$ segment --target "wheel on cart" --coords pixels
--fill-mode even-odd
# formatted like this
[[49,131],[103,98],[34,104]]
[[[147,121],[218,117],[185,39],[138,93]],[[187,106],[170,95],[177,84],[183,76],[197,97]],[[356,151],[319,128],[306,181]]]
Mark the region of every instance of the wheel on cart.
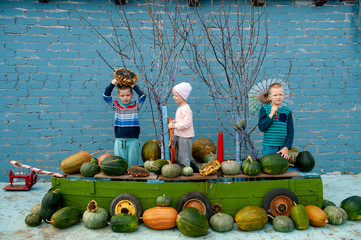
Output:
[[110,212],[111,216],[121,213],[129,214],[137,216],[138,218],[140,217],[142,212],[142,208],[139,200],[133,195],[129,194],[125,193],[127,194],[121,194],[114,198],[110,206]]
[[274,217],[277,216],[289,216],[291,213],[291,209],[294,203],[298,204],[298,199],[296,195],[291,191],[289,189],[283,188],[275,188],[268,192],[265,197],[264,197],[262,206],[267,212],[269,214]]
[[183,195],[178,202],[177,207],[177,211],[179,212],[188,207],[193,207],[199,209],[207,218],[208,220],[212,215],[212,205],[208,198],[204,195],[202,193],[196,192],[190,192]]

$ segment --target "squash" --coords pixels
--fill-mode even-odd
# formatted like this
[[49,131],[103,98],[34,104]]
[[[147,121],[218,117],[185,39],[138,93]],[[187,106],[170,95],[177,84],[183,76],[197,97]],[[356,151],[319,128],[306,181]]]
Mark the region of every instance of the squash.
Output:
[[315,166],[315,162],[314,158],[310,152],[309,151],[305,151],[305,146],[303,150],[303,151],[298,154],[296,158],[296,165],[299,169],[299,170],[303,172],[307,172],[311,171],[314,167]]
[[342,201],[340,207],[344,209],[346,211],[349,220],[361,220],[361,197],[359,196],[352,196],[347,198]]
[[307,229],[310,223],[310,222],[307,211],[306,210],[304,206],[300,204],[296,205],[294,205],[291,209],[291,217],[294,222],[297,229],[303,230]]
[[184,167],[182,171],[183,171],[183,175],[186,176],[192,176],[193,174],[193,168],[191,167]]
[[284,158],[279,154],[273,153],[275,154],[270,154],[262,156],[260,160],[260,164],[262,168],[264,173],[274,175],[281,174],[287,171],[289,166],[289,160]]
[[61,206],[63,201],[62,196],[59,189],[55,189],[57,190],[47,192],[42,199],[40,214],[44,220],[50,220],[52,216]]
[[65,207],[60,209],[53,214],[50,221],[46,221],[52,224],[55,228],[62,229],[68,228],[74,225],[80,221],[81,216],[81,212],[76,208],[71,206],[72,207]]
[[152,160],[148,160],[144,162],[144,168],[148,170],[149,171],[151,171],[152,168],[151,167],[154,161]]
[[246,175],[251,176],[255,176],[259,174],[260,174],[261,170],[261,166],[259,162],[252,159],[252,157],[248,156],[248,158],[242,162],[241,166],[242,172]]
[[221,163],[221,170],[223,174],[228,175],[235,175],[239,173],[240,173],[241,165],[239,162],[235,161],[226,160]]
[[113,156],[113,154],[108,152],[105,153],[101,155],[97,158],[98,164],[99,167],[101,165],[101,161],[105,158],[109,156]]
[[182,169],[181,169],[180,165],[176,164],[172,164],[169,160],[168,162],[169,163],[165,165],[161,168],[161,172],[164,177],[173,178],[178,177],[181,173]]
[[94,163],[86,162],[82,164],[80,170],[81,175],[85,177],[94,177],[95,174],[99,173],[99,167],[97,163],[98,162]]
[[280,232],[289,232],[293,230],[295,226],[295,225],[293,221],[290,217],[286,216],[277,216],[272,220],[272,224],[275,231]]
[[25,221],[26,225],[30,227],[34,227],[40,225],[41,221],[42,223],[42,219],[41,215],[37,214],[30,214],[25,217]]
[[158,230],[169,229],[173,228],[176,226],[176,222],[177,216],[178,213],[176,209],[171,207],[163,207],[157,206],[159,207],[154,207],[146,210],[143,214],[142,219],[144,224],[149,228]]
[[325,208],[324,211],[326,213],[328,220],[329,223],[334,225],[338,225],[342,224],[346,221],[348,217],[346,212],[343,208],[335,206],[329,206]]
[[115,232],[132,232],[136,230],[138,226],[138,218],[134,215],[127,214],[123,213],[119,213],[121,214],[113,215],[111,218],[110,222],[111,230]]
[[36,214],[41,215],[41,203],[40,203],[38,204],[37,204],[32,207],[30,212],[32,213],[30,214]]
[[203,236],[204,235],[208,232],[209,226],[208,220],[206,216],[198,209],[193,207],[188,207],[184,209],[177,215],[176,224],[180,232],[181,232],[185,235],[193,237]]
[[128,167],[128,163],[122,158],[118,156],[107,156],[109,157],[104,158],[101,163],[100,169],[105,175],[112,176],[118,176],[122,175],[126,173]]
[[336,204],[334,202],[324,199],[323,198],[322,209],[323,210],[328,206],[336,206]]
[[87,210],[83,213],[83,221],[86,227],[92,229],[98,229],[107,226],[107,222],[109,218],[109,214],[107,210],[103,208],[98,207],[96,201],[92,199],[87,206]]
[[93,157],[91,158],[89,163],[94,163],[98,165],[98,161],[97,158]]
[[232,230],[234,226],[234,219],[229,215],[225,213],[222,213],[218,212],[211,217],[209,221],[210,227],[214,230],[218,232],[226,232]]
[[292,146],[291,151],[290,149],[288,153],[289,157],[289,163],[294,166],[296,166],[296,161],[297,155],[298,155],[300,151],[297,148],[293,147]]
[[211,153],[206,154],[203,160],[204,164],[205,163],[212,161],[217,160],[217,155],[211,152]]
[[236,225],[242,230],[247,231],[252,231],[256,230],[261,229],[267,224],[268,220],[267,214],[265,210],[263,208],[256,206],[246,206],[239,210],[236,215],[235,218]]
[[216,154],[216,147],[212,140],[205,138],[200,138],[196,140],[195,140],[192,145],[192,156],[195,160],[199,162],[203,162],[206,155],[210,153]]
[[158,174],[160,173],[163,166],[168,164],[168,161],[163,159],[159,159],[155,161],[152,164],[150,172],[151,171],[155,173]]
[[156,202],[157,206],[164,206],[162,207],[170,206],[171,204],[171,198],[165,195],[165,193],[162,195],[157,197]]
[[64,173],[71,174],[79,173],[80,171],[81,165],[86,162],[90,162],[91,157],[100,152],[98,152],[91,154],[85,151],[84,151],[77,153],[70,156],[66,158],[61,162],[60,167]]
[[156,160],[161,158],[161,150],[157,141],[158,140],[149,140],[145,142],[142,148],[141,155],[141,156],[144,163],[146,160]]
[[328,222],[326,213],[320,208],[316,206],[312,205],[308,205],[304,207],[306,210],[310,221],[310,225],[314,226],[315,227],[320,227],[325,226]]

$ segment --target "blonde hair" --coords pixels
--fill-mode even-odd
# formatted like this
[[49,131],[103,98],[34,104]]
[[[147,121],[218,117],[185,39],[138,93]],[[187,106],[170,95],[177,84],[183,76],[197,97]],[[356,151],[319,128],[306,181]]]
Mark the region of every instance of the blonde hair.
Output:
[[267,97],[268,97],[270,90],[274,88],[283,88],[282,84],[278,83],[274,83],[270,85],[267,92]]

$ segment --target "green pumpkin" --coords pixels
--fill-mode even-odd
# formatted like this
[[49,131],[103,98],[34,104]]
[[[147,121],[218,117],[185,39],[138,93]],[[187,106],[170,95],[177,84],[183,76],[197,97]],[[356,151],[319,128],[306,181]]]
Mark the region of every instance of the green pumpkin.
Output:
[[37,204],[32,207],[30,212],[33,214],[36,214],[41,215],[41,203]]
[[275,154],[277,153],[273,154],[270,154],[262,156],[260,160],[260,164],[262,168],[264,173],[268,174],[273,175],[281,174],[287,171],[289,166],[289,162],[288,159],[283,158],[280,154]]
[[107,210],[103,208],[98,207],[96,202],[97,201],[91,200],[87,206],[87,210],[83,213],[83,221],[86,227],[92,229],[98,229],[107,226],[107,222],[109,218],[109,214]]
[[323,210],[328,206],[336,206],[336,204],[331,201],[324,199],[323,198],[322,209]]
[[155,161],[152,164],[150,172],[151,171],[155,173],[158,174],[160,173],[163,166],[168,164],[168,161],[163,159],[159,159]]
[[64,207],[55,212],[52,216],[50,221],[47,221],[52,224],[55,228],[62,229],[68,228],[76,224],[80,221],[81,215],[81,213],[77,208],[73,207]]
[[149,171],[151,171],[153,169],[151,168],[154,161],[152,160],[148,160],[144,162],[144,168],[148,170]]
[[162,196],[158,196],[156,200],[157,207],[158,206],[164,206],[162,207],[170,206],[171,204],[171,199],[170,197],[165,195],[165,192]]
[[254,161],[249,155],[248,158],[242,162],[241,166],[242,172],[246,175],[251,176],[255,176],[259,174],[260,174],[261,170],[261,166],[259,162],[258,161]]
[[109,156],[105,158],[101,161],[100,171],[101,170],[105,175],[112,176],[118,176],[122,175],[126,173],[128,167],[128,163],[122,158],[118,156]]
[[98,159],[94,157],[93,157],[90,159],[90,163],[94,163],[98,164]]
[[184,167],[182,171],[183,171],[183,175],[186,176],[192,176],[193,174],[193,168],[191,167]]
[[290,217],[286,216],[277,216],[272,220],[272,224],[275,231],[282,232],[289,232],[293,230],[295,226],[294,222]]
[[110,222],[111,230],[115,232],[132,232],[136,230],[138,226],[138,218],[134,215],[133,215],[121,213],[120,214],[114,215],[111,218]]
[[308,151],[303,151],[299,153],[296,158],[296,165],[299,169],[299,170],[303,172],[307,172],[311,171],[314,167],[315,166],[315,162],[314,158],[310,152]]
[[180,165],[176,164],[172,164],[169,160],[168,163],[169,164],[164,165],[161,170],[162,175],[166,177],[171,178],[178,177],[181,173],[182,169],[181,169]]
[[195,160],[199,162],[203,162],[204,159],[207,154],[211,153],[215,154],[216,152],[216,147],[213,141],[209,139],[205,138],[200,138],[196,140],[195,140],[192,145],[192,156]]
[[217,160],[217,155],[211,152],[211,153],[206,154],[203,160],[204,163],[207,163],[214,160]]
[[161,158],[161,150],[157,141],[158,140],[149,140],[145,142],[142,148],[141,155],[142,159],[145,163],[146,160],[156,160]]
[[96,163],[94,163],[86,162],[81,165],[80,172],[82,176],[87,177],[92,177],[96,174],[99,173],[99,167],[96,159]]
[[226,160],[221,163],[221,170],[223,174],[228,175],[235,175],[240,173],[241,165],[239,162],[235,161]]
[[335,225],[340,225],[344,223],[347,219],[348,217],[346,212],[343,208],[334,206],[329,206],[324,209],[324,211],[327,216],[328,223]]
[[349,220],[353,220],[358,221],[356,220],[361,220],[361,197],[359,196],[352,196],[347,198],[342,201],[340,207],[344,209],[346,211]]
[[44,195],[43,199],[42,200],[40,214],[44,220],[50,220],[52,216],[61,206],[63,201],[62,196],[59,189],[57,189],[53,191],[50,191]]
[[294,222],[297,229],[303,230],[307,229],[310,223],[309,219],[308,214],[304,206],[300,204],[296,205],[294,205],[291,209],[291,217]]
[[42,223],[42,219],[41,215],[37,214],[30,214],[25,217],[25,221],[26,225],[28,225],[30,227],[34,227],[40,225],[41,221]]
[[245,207],[244,207],[238,211],[235,217],[235,221],[237,225],[241,230],[248,231],[253,231],[258,230],[262,228],[267,224],[268,220],[267,214],[265,210],[263,208],[256,206],[247,206]]
[[176,224],[180,232],[181,232],[185,235],[193,237],[203,236],[204,235],[208,232],[209,226],[208,220],[200,210],[193,207],[188,207],[184,209],[177,215]]
[[225,213],[216,213],[211,217],[209,221],[210,227],[214,230],[218,232],[226,232],[232,230],[234,226],[234,221],[233,217]]

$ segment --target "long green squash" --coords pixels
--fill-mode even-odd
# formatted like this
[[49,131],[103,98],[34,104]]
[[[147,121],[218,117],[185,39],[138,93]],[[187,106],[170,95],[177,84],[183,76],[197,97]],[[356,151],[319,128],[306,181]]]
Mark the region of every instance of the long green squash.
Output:
[[66,158],[61,162],[60,167],[64,173],[71,174],[79,173],[80,171],[81,165],[86,162],[90,162],[92,156],[100,152],[96,152],[92,154],[87,153],[89,152],[83,151],[72,155]]
[[273,175],[281,174],[287,171],[289,166],[289,160],[284,158],[279,154],[269,154],[261,157],[260,162],[261,165],[264,173],[268,174]]
[[296,227],[301,230],[303,230],[307,229],[310,223],[309,219],[308,214],[304,206],[300,204],[296,205],[294,205],[291,209],[291,217],[294,222]]

